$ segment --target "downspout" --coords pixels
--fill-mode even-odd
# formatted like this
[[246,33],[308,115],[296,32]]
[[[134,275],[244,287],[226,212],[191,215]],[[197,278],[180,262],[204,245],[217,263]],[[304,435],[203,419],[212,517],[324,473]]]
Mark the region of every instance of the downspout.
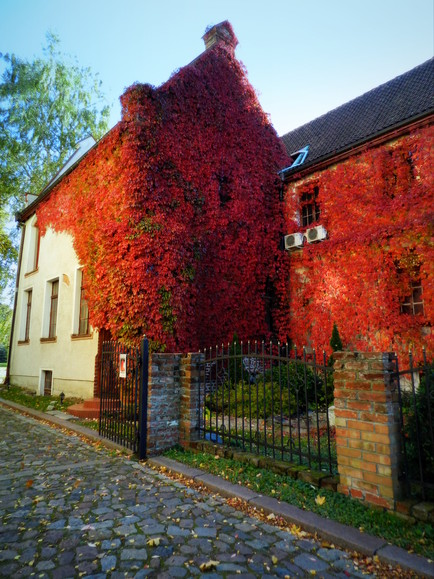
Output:
[[12,350],[14,330],[16,316],[16,312],[18,296],[19,282],[21,269],[23,250],[24,243],[25,237],[25,233],[26,227],[21,223],[19,224],[22,229],[21,234],[20,249],[18,263],[14,296],[14,302],[10,336],[8,358],[5,378],[4,382],[9,388],[10,369]]

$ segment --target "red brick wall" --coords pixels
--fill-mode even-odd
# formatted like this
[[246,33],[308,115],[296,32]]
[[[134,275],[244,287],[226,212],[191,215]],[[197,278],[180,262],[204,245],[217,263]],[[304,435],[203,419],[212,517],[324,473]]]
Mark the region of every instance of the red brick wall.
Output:
[[389,369],[393,354],[342,352],[334,353],[335,361],[334,367],[336,434],[337,456],[340,479],[339,491],[364,501],[393,510],[400,493],[398,478],[399,440],[399,411],[397,395],[385,377],[384,371]]
[[157,354],[150,355],[149,365],[148,398],[147,451],[149,455],[158,454],[179,443],[180,392],[180,368],[181,354]]

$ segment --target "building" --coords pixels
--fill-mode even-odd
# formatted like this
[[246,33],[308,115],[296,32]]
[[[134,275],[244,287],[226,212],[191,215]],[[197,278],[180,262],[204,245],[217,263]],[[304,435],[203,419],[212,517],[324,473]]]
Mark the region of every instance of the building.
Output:
[[433,190],[434,114],[434,58],[423,64],[283,136],[283,142],[295,161],[281,172],[285,190],[286,232],[284,243],[290,257],[288,335],[295,344],[312,346],[329,351],[333,324],[337,327],[345,348],[354,350],[407,352],[411,348],[419,354],[424,347],[430,357],[433,353],[433,263],[432,227],[434,220]]
[[272,306],[283,255],[278,253],[283,221],[278,199],[280,186],[278,170],[290,162],[283,146],[258,101],[235,54],[237,40],[229,23],[224,22],[205,32],[205,51],[158,88],[136,83],[121,96],[122,119],[100,142],[79,152],[19,216],[24,232],[11,351],[8,373],[10,382],[42,392],[90,397],[98,394],[98,355],[103,335],[121,339],[128,344],[137,343],[145,333],[155,351],[192,351],[232,339],[235,332],[241,339],[272,335]]

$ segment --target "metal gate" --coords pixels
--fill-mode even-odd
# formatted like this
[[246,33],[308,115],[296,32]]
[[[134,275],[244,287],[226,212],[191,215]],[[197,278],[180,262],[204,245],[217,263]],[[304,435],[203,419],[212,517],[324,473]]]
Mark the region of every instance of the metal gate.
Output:
[[147,440],[147,405],[148,383],[148,363],[149,357],[148,340],[143,339],[140,348],[127,346],[115,341],[107,341],[103,342],[101,358],[100,411],[99,434],[137,453],[140,459],[146,458]]

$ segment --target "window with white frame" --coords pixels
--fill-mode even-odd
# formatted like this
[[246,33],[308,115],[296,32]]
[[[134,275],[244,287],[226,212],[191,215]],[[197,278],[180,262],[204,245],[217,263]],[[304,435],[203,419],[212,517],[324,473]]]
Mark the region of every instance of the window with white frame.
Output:
[[83,269],[79,269],[76,274],[75,287],[74,319],[73,328],[73,337],[81,337],[90,335],[89,312],[88,305],[86,297],[85,274]]
[[410,293],[403,300],[400,305],[401,313],[410,315],[414,316],[420,314],[424,315],[424,304],[423,295],[422,284],[420,279],[416,279],[411,282]]
[[22,310],[20,326],[20,330],[19,339],[20,342],[29,342],[30,338],[30,323],[31,319],[32,297],[32,289],[28,289],[23,292]]
[[55,340],[57,333],[58,300],[59,300],[59,279],[55,279],[47,283],[45,297],[45,305],[43,323],[43,334],[41,340]]
[[53,387],[53,374],[52,370],[47,370],[43,369],[45,370],[41,370],[40,379],[39,391],[40,395],[47,396],[51,396]]
[[34,218],[27,230],[29,235],[29,240],[27,262],[26,272],[29,273],[37,270],[38,268],[39,257],[40,239],[40,233],[39,229],[37,225],[36,218]]

